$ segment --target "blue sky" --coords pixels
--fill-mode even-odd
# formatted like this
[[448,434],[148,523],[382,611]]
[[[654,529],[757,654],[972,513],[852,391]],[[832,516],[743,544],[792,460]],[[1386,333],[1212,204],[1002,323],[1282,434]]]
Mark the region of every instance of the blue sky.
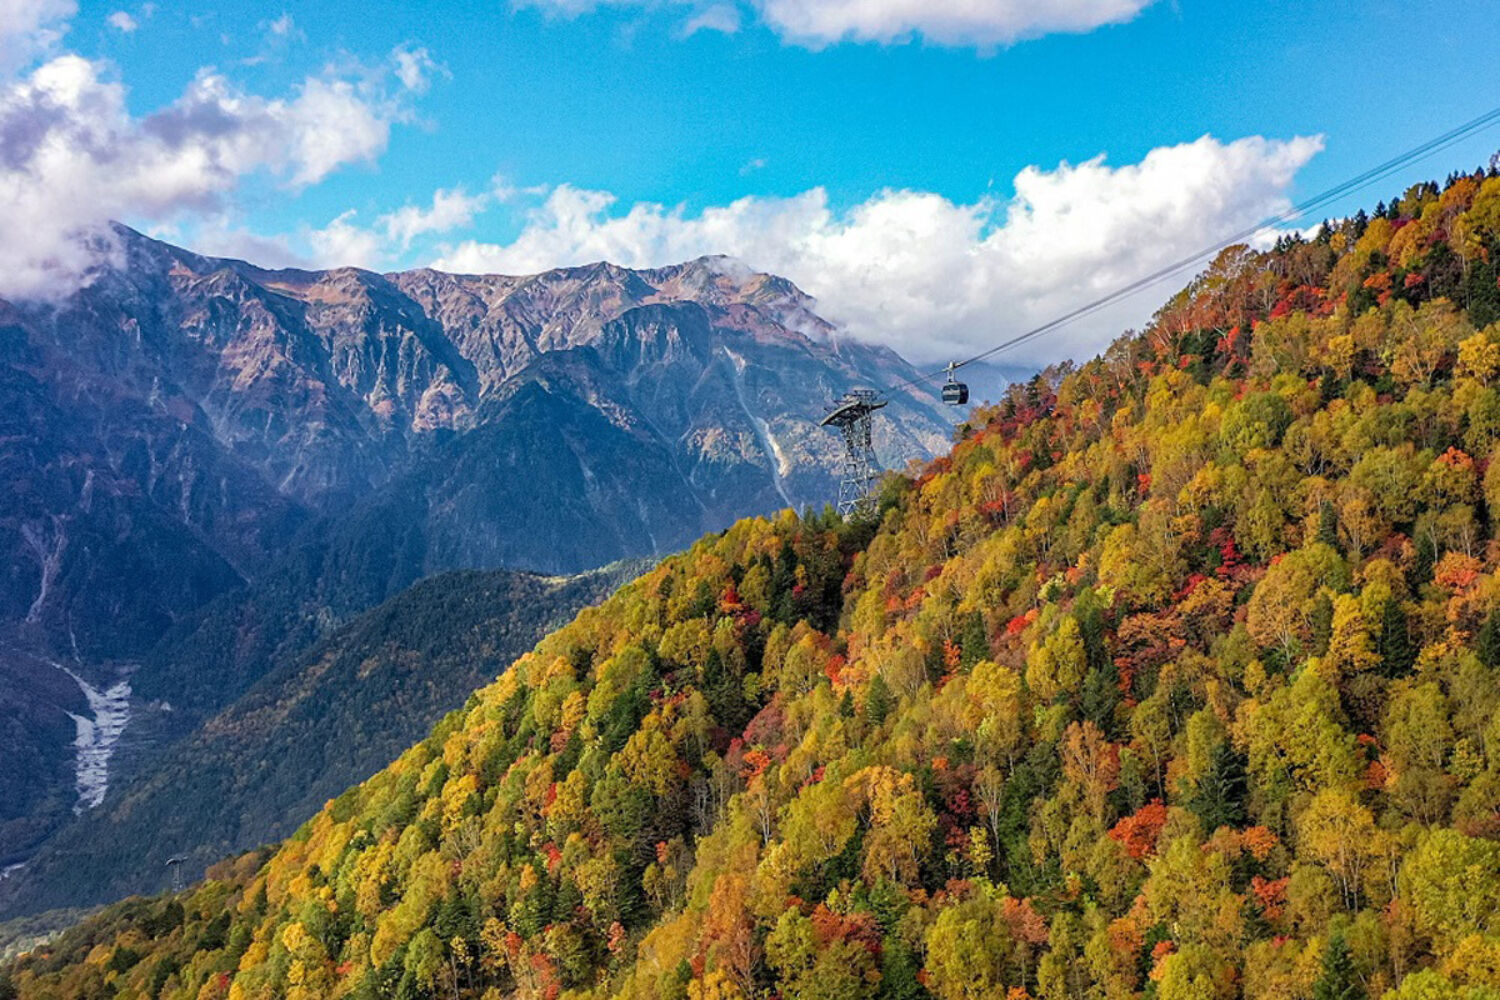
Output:
[[[8,61],[20,85],[52,60],[76,55],[94,67],[91,86],[119,85],[134,148],[160,140],[151,116],[206,101],[184,95],[211,88],[216,109],[261,102],[265,120],[246,130],[265,154],[214,148],[218,181],[102,199],[99,211],[206,250],[289,263],[525,270],[612,256],[627,264],[667,263],[673,254],[721,251],[798,280],[858,336],[887,341],[924,361],[982,342],[1076,299],[1350,175],[1487,108],[1500,31],[1491,4],[1218,2],[1124,0],[866,1],[756,0],[755,4],[541,0],[530,7],[493,3],[219,3],[207,14],[197,5],[16,0],[43,9],[30,50]],[[344,96],[370,110],[369,127],[324,154],[304,134],[283,158],[274,125],[314,80],[348,85]],[[1086,351],[1160,301],[1150,294],[1092,327],[1038,346],[1037,360]],[[1500,141],[1493,131],[1414,169],[1405,182],[1484,162]],[[1091,237],[1052,223],[1066,214],[1122,212]],[[1030,167],[1056,197],[1050,207],[1017,195],[1016,176]],[[1373,203],[1403,186],[1394,181],[1337,208]],[[802,16],[821,18],[822,35],[788,26]],[[1107,157],[1087,176],[1059,169]],[[428,216],[439,190],[459,199]],[[1142,177],[1116,173],[1155,157]],[[1050,30],[1071,18],[1085,30]]]

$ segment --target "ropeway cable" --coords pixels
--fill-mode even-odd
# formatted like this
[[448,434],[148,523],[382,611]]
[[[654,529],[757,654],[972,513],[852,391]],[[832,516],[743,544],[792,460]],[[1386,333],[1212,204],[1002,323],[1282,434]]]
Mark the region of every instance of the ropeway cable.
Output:
[[1443,150],[1500,122],[1500,106],[1470,120],[1254,225],[1224,238],[1205,248],[1171,263],[1047,322],[1003,341],[980,353],[932,373],[919,376],[883,390],[889,394],[945,376],[955,370],[1002,352],[1099,310],[1138,291],[1161,282],[1231,246],[1243,242],[1261,232],[1300,218],[1332,201],[1362,189],[1420,160]]

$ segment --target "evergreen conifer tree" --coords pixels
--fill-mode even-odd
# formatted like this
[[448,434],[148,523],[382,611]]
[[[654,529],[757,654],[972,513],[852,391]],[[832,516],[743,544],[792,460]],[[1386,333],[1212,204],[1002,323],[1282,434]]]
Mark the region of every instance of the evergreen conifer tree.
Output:
[[878,672],[872,679],[867,689],[865,704],[865,714],[870,723],[878,726],[883,722],[895,705],[895,701],[886,682]]
[[1478,658],[1484,665],[1493,669],[1500,666],[1500,613],[1492,612],[1485,621],[1479,631],[1475,641],[1475,651]]
[[1201,819],[1205,833],[1211,833],[1222,826],[1239,827],[1246,819],[1244,800],[1246,789],[1246,774],[1244,762],[1228,742],[1218,744],[1214,752],[1209,769],[1200,779],[1195,792],[1188,802],[1188,807]]
[[[1415,651],[1409,633],[1407,616],[1399,600],[1393,597],[1387,600],[1382,608],[1381,631],[1378,647],[1382,660],[1382,671],[1388,677],[1401,677],[1411,672],[1415,661]],[[1489,621],[1494,621],[1493,615]]]
[[1342,933],[1334,933],[1324,954],[1321,974],[1314,985],[1313,994],[1314,1000],[1361,1000],[1365,995],[1360,983],[1346,939]]

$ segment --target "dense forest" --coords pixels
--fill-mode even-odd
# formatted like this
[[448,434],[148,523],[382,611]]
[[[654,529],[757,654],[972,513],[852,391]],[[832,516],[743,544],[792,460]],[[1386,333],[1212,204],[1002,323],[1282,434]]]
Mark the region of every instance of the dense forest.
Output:
[[1098,359],[1046,373],[969,419],[950,455],[885,484],[877,523],[844,524],[827,514],[744,521],[663,564],[549,637],[380,774],[333,800],[284,844],[225,862],[189,892],[119,903],[6,969],[0,997],[312,998],[1002,998],[1355,998],[1491,1000],[1500,996],[1500,699],[1500,178],[1478,175],[1415,187],[1388,205],[1262,252],[1233,247],[1159,311],[1143,334],[1123,337]]
[[[0,881],[0,904],[27,912],[113,901],[133,892],[164,890],[171,882],[167,861],[174,857],[195,876],[224,855],[289,835],[330,796],[377,771],[545,634],[650,565],[636,560],[572,577],[546,577],[510,571],[455,571],[431,576],[306,646],[269,655],[262,676],[244,694],[181,741],[145,758],[110,802],[81,816],[29,858],[19,876]],[[259,619],[261,630],[240,629],[242,654],[277,631],[279,606],[263,597],[270,587],[256,587],[232,606],[234,623]],[[234,633],[212,619],[191,638],[218,633],[228,643]]]

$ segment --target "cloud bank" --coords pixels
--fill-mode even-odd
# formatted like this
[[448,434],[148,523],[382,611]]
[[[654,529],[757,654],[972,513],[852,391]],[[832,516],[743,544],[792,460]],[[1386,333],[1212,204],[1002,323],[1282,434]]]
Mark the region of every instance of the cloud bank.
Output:
[[[1029,166],[1014,178],[1014,196],[957,203],[932,192],[888,189],[845,211],[835,210],[821,187],[790,197],[748,197],[696,212],[644,202],[621,210],[612,194],[560,184],[529,212],[524,229],[509,243],[468,241],[449,246],[433,266],[460,272],[524,273],[603,259],[627,266],[656,266],[714,253],[732,254],[758,269],[785,275],[818,299],[820,311],[861,339],[889,344],[916,362],[928,363],[961,357],[1042,322],[1286,208],[1293,177],[1322,147],[1321,136],[1283,140],[1249,137],[1226,143],[1207,135],[1193,142],[1154,149],[1138,163],[1112,167],[1103,156],[1049,170]],[[1094,352],[1124,327],[1144,321],[1160,297],[1160,289],[1144,293],[996,360],[1043,362]]]
[[[299,233],[297,242],[307,245],[311,255],[298,255],[288,239],[279,239],[270,256],[279,262],[318,266],[354,266],[377,270],[395,266],[418,238],[469,228],[475,217],[508,194],[497,182],[493,189],[470,195],[461,187],[437,190],[427,206],[409,204],[378,216],[370,227],[360,226],[356,210],[346,210],[322,228],[306,228]],[[217,246],[215,252],[237,253],[242,247],[236,239]],[[263,258],[252,256],[258,248],[251,244],[245,255],[258,261]]]

